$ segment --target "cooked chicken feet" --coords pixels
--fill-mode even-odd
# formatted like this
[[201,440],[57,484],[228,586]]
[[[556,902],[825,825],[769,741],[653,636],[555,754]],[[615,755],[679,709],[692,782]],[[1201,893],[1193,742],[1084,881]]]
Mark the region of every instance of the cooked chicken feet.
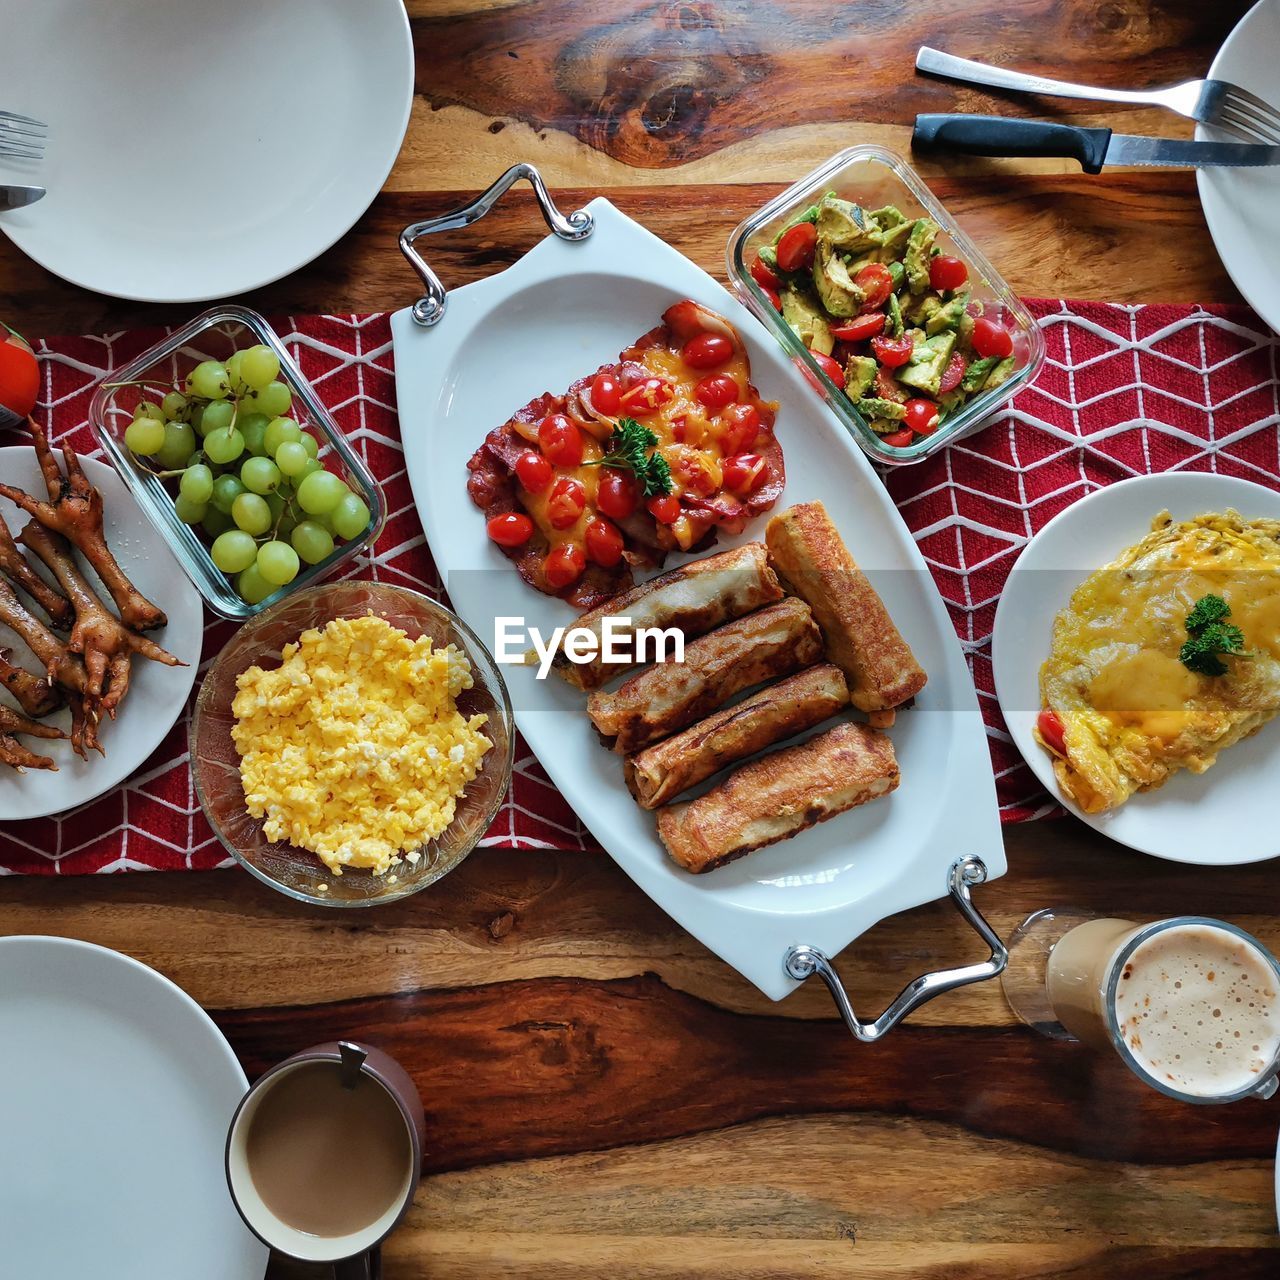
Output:
[[36,718],[48,715],[65,705],[65,698],[59,689],[10,661],[11,650],[0,648],[0,687],[5,687],[18,702],[27,715]]
[[74,620],[74,612],[69,601],[37,573],[19,551],[5,522],[0,518],[0,571],[25,592],[44,610],[56,628],[67,630]]
[[23,734],[44,739],[64,739],[68,736],[64,731],[32,720],[15,710],[0,703],[0,764],[7,765],[21,772],[27,767],[57,771],[57,766],[51,758],[36,754],[17,741],[16,734]]

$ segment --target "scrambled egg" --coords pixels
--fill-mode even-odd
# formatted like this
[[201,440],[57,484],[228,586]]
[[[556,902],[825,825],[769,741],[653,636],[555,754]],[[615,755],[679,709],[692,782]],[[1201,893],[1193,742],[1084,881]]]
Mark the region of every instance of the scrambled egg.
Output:
[[241,759],[241,777],[249,815],[265,819],[265,835],[314,852],[336,876],[346,867],[368,868],[378,875],[440,834],[452,823],[457,800],[476,775],[491,743],[480,731],[486,716],[463,717],[454,699],[473,684],[469,660],[453,646],[435,650],[428,636],[413,640],[380,617],[370,616],[332,621],[322,630],[309,630],[283,649],[281,667],[270,671],[254,665],[238,677],[232,735]]
[[[1280,520],[1247,520],[1231,509],[1175,524],[1167,511],[1156,517],[1150,534],[1081,584],[1055,621],[1051,652],[1039,675],[1043,706],[1057,715],[1063,727],[1065,757],[1055,752],[1055,774],[1064,791],[1088,813],[1102,812],[1121,804],[1135,792],[1159,787],[1181,767],[1200,774],[1214,764],[1221,751],[1256,731],[1280,710]],[[1188,637],[1185,619],[1199,600],[1212,593],[1230,607],[1230,622],[1243,631],[1243,654],[1225,657],[1226,675],[1210,676],[1188,669],[1178,656]]]

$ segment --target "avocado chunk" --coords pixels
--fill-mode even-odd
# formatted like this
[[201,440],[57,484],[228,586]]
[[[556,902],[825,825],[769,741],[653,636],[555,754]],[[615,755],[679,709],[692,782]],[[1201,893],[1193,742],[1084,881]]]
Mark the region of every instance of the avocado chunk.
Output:
[[762,245],[758,251],[758,255],[762,263],[771,270],[776,272],[779,271],[775,247],[766,245]]
[[932,219],[922,218],[914,223],[908,237],[903,259],[910,292],[914,294],[922,294],[929,286],[929,272],[931,252],[939,228]]
[[891,285],[892,289],[895,293],[900,290],[905,280],[905,270],[900,261],[895,260],[887,263],[891,279]]
[[851,278],[848,267],[839,254],[820,236],[813,266],[813,280],[823,306],[830,315],[843,318],[855,315],[864,300],[864,294]]
[[898,380],[903,384],[917,389],[935,397],[939,394],[940,383],[955,346],[955,334],[948,330],[917,344],[909,364],[897,371]]
[[887,309],[887,322],[891,337],[901,337],[905,328],[900,304],[896,294],[891,293],[888,300]]
[[881,419],[896,423],[904,420],[906,415],[905,405],[891,400],[877,397],[870,397],[859,400],[857,406],[861,414],[868,419]]
[[913,224],[909,221],[904,220],[898,224],[882,229],[880,258],[883,262],[895,261],[901,257],[911,235]]
[[962,378],[959,388],[966,392],[975,392],[984,386],[988,376],[999,362],[997,357],[981,357],[971,362]]
[[896,206],[887,205],[870,212],[869,216],[883,229],[889,229],[902,225],[910,225],[911,221]]
[[876,380],[878,365],[876,360],[869,356],[850,356],[846,364],[845,379],[845,391],[851,399],[858,400],[865,396]]
[[991,372],[983,384],[983,390],[991,390],[1007,381],[1014,371],[1016,363],[1015,356],[1010,356],[1001,360]]
[[792,283],[783,287],[781,297],[783,318],[794,331],[806,347],[829,356],[834,346],[834,338],[818,304]]
[[939,421],[941,422],[963,403],[966,397],[964,391],[960,386],[944,393],[938,397]]
[[968,298],[967,291],[958,294],[928,317],[925,325],[926,333],[931,336],[935,335],[945,329],[956,330],[959,326],[961,319],[965,314]]
[[935,313],[942,309],[943,304],[936,294],[929,293],[917,298],[910,298],[904,311],[904,318],[914,326],[924,328]]
[[827,194],[817,207],[816,228],[820,239],[832,246],[845,252],[858,252],[877,247],[880,242],[879,227],[873,218],[858,204]]

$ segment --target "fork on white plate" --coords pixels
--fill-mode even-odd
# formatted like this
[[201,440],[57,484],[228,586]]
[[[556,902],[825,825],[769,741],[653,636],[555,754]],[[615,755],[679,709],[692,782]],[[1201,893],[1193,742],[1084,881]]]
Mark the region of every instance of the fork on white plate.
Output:
[[42,159],[48,132],[47,125],[30,117],[12,112],[0,110],[0,158],[29,159]]

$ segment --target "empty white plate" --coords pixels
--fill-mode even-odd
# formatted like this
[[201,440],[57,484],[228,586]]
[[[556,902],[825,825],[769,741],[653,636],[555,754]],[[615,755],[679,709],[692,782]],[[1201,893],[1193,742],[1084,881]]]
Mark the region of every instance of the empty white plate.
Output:
[[0,938],[0,1199],[4,1219],[1,1272],[7,1276],[117,1280],[252,1280],[264,1274],[268,1251],[242,1226],[226,1186],[223,1158],[227,1127],[248,1082],[230,1045],[202,1009],[168,979],[129,957],[88,943],[52,937]]
[[409,26],[401,0],[119,0],[98,7],[80,0],[0,0],[0,74],[4,107],[49,124],[47,155],[39,162],[0,159],[0,181],[38,183],[49,190],[41,202],[0,215],[0,228],[34,260],[73,283],[122,298],[175,302],[227,297],[278,279],[313,259],[340,238],[367,208],[387,177],[403,140],[413,95],[414,62]]
[[1049,653],[1054,619],[1083,579],[1149,533],[1153,517],[1166,508],[1177,521],[1233,507],[1247,518],[1280,518],[1280,493],[1240,479],[1211,473],[1173,472],[1134,478],[1096,490],[1055,517],[1027,544],[1009,577],[995,619],[992,650],[993,674],[999,703],[1013,740],[1046,791],[1097,831],[1129,847],[1170,860],[1205,865],[1224,865],[1260,861],[1280,855],[1280,829],[1274,819],[1274,783],[1280,766],[1280,723],[1274,721],[1223,753],[1216,764],[1200,776],[1182,770],[1157,790],[1136,794],[1114,811],[1089,816],[1060,794],[1049,755],[1031,735],[1040,708],[1039,669]]

